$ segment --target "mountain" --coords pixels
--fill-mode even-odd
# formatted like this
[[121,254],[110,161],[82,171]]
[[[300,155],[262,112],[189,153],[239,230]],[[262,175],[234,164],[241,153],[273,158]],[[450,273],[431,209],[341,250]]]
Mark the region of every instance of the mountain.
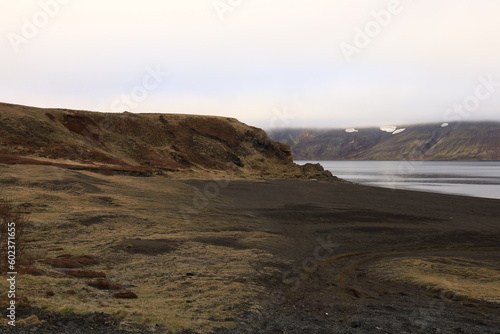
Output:
[[248,175],[272,177],[331,177],[330,173],[315,165],[300,166],[293,163],[290,148],[286,145],[271,141],[263,130],[243,124],[235,119],[222,117],[172,114],[158,114],[108,113],[59,109],[43,109],[12,104],[0,103],[0,163],[53,165],[66,168],[113,172],[135,173],[139,175],[149,175],[154,173],[175,172],[195,173],[224,171],[243,176]]
[[455,123],[423,124],[394,127],[347,129],[278,129],[268,131],[269,136],[274,140],[291,146],[293,158],[299,160],[450,160],[477,161],[495,161],[500,160],[500,122],[457,122]]

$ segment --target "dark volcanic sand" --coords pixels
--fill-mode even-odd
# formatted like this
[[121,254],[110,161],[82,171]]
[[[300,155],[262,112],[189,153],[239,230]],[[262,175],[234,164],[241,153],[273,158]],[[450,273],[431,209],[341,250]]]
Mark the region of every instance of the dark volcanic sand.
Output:
[[[262,315],[251,315],[236,333],[500,333],[500,304],[469,299],[453,293],[424,289],[411,284],[394,282],[375,277],[366,269],[382,261],[406,257],[427,257],[432,256],[462,258],[500,263],[500,201],[496,200],[377,188],[337,182],[275,180],[259,183],[234,181],[219,191],[224,199],[213,206],[259,221],[253,228],[290,237],[294,241],[273,249],[280,258],[293,261],[294,265],[281,267],[278,275],[264,276],[261,283],[268,287],[270,294],[263,297],[262,303],[267,305]],[[318,237],[335,244],[333,254],[325,261],[312,261],[315,248],[319,245]],[[202,191],[206,181],[188,181]],[[290,284],[283,284],[284,277]],[[326,253],[318,253],[320,259]]]
[[[377,188],[338,182],[279,180],[257,182],[233,181],[219,189],[220,195],[209,202],[215,214],[202,220],[216,219],[229,222],[232,229],[264,231],[283,238],[281,243],[264,245],[268,251],[276,255],[276,262],[254,264],[258,284],[265,286],[267,291],[260,299],[262,309],[258,312],[248,313],[238,320],[241,325],[234,330],[218,329],[212,333],[439,333],[500,333],[500,304],[470,299],[441,291],[433,291],[410,284],[386,280],[373,274],[371,268],[391,259],[432,256],[462,258],[500,263],[500,227],[498,221],[500,214],[500,200],[494,200]],[[27,309],[25,315],[37,314],[48,323],[34,329],[41,333],[125,333],[117,330],[118,321],[104,315],[52,314],[36,309]],[[316,261],[314,254],[321,242],[331,244],[331,255],[325,256],[324,250],[316,253],[322,258]],[[233,247],[241,247],[239,240],[214,239],[210,242],[227,243]],[[199,188],[202,192],[209,181],[181,181]],[[0,330],[9,333],[30,333],[33,327]]]

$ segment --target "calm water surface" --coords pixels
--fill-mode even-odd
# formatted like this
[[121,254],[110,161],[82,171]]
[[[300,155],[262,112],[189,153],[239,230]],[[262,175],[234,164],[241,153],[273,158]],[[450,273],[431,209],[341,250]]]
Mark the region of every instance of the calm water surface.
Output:
[[300,164],[309,162],[318,163],[338,177],[361,184],[396,189],[405,189],[480,197],[500,199],[500,162],[440,162],[434,161],[430,162],[410,161],[295,161]]

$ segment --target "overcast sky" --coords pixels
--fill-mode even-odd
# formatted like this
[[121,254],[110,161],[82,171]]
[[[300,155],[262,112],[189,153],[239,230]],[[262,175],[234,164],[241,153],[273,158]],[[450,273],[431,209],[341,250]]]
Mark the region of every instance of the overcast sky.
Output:
[[500,0],[403,0],[399,1],[357,0],[104,0],[54,0],[34,1],[0,0],[0,101],[42,107],[58,107],[84,110],[210,114],[234,117],[248,124],[268,129],[274,127],[354,127],[368,125],[400,125],[417,122],[445,122],[455,120],[500,120]]

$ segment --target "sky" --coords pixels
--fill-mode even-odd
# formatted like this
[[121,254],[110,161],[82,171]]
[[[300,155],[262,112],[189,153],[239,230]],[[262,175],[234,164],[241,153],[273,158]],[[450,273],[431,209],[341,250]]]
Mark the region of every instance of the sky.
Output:
[[350,127],[392,125],[396,126],[414,123],[486,120],[500,120],[500,1],[494,0],[151,0],[144,1],[92,0],[0,0],[0,101],[24,105],[110,112],[128,112],[183,113],[227,116],[264,129],[290,127]]

